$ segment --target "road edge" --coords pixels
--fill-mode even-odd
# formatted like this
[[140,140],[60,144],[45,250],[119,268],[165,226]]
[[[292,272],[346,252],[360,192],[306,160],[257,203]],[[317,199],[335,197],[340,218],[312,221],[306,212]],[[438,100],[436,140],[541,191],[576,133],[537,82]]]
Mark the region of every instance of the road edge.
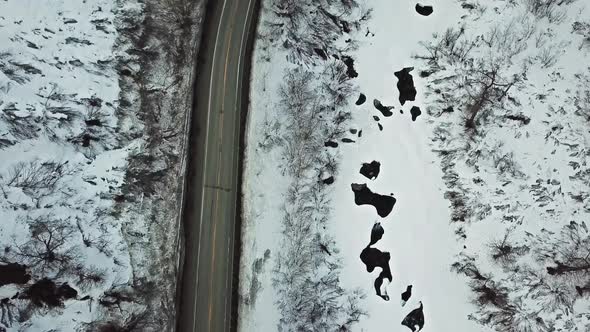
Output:
[[230,320],[230,332],[237,332],[239,323],[239,298],[240,264],[242,244],[242,216],[243,192],[242,188],[243,182],[243,162],[245,158],[245,150],[247,143],[245,139],[246,127],[250,103],[250,91],[251,73],[254,49],[260,18],[261,0],[254,0],[253,16],[246,45],[245,56],[247,60],[244,64],[244,69],[243,73],[244,83],[242,90],[240,121],[239,146],[238,179],[237,187],[238,189],[236,207],[236,216],[234,234],[233,272],[232,281],[233,288],[232,291]]

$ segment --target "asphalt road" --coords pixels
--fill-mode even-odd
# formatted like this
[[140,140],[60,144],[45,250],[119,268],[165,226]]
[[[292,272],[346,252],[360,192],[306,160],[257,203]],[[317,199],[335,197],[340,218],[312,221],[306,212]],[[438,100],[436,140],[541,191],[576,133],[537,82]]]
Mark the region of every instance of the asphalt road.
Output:
[[233,328],[232,305],[233,286],[234,252],[237,206],[239,190],[238,186],[241,113],[246,112],[242,98],[245,94],[243,89],[249,79],[244,68],[248,68],[247,40],[256,32],[253,26],[255,0],[209,0],[210,4],[208,8],[200,51],[191,128],[189,169],[187,175],[187,188],[184,214],[185,254],[177,331],[213,332],[228,331]]

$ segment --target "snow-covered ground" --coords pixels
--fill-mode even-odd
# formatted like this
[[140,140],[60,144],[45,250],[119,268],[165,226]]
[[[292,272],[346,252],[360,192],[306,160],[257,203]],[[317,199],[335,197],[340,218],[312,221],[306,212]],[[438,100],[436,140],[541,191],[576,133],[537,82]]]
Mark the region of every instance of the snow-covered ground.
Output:
[[[353,127],[364,130],[356,144],[344,145],[342,149],[341,177],[334,184],[334,212],[331,217],[337,242],[345,261],[341,282],[348,287],[361,287],[369,295],[365,301],[369,316],[360,322],[355,330],[370,331],[385,327],[398,329],[403,318],[422,301],[426,320],[424,331],[484,331],[467,318],[474,308],[469,302],[469,291],[465,279],[451,271],[450,267],[463,245],[457,240],[450,223],[448,203],[444,198],[444,185],[438,161],[429,144],[432,130],[423,114],[413,122],[409,110],[414,105],[424,109],[427,105],[423,97],[425,89],[423,80],[419,76],[420,64],[411,56],[420,50],[419,41],[429,39],[432,34],[454,24],[460,19],[461,9],[456,2],[440,0],[430,2],[435,12],[427,18],[416,14],[414,1],[373,1],[373,18],[368,24],[369,31],[374,34],[362,38],[359,50],[355,55],[355,67],[359,73],[357,80],[358,89],[367,96],[367,103],[355,107]],[[374,221],[380,221],[385,233],[376,246],[380,250],[390,252],[393,281],[387,288],[391,300],[387,302],[373,294],[373,281],[379,272],[366,273],[358,255],[368,243],[371,227]],[[397,201],[391,214],[383,219],[377,216],[372,206],[354,206],[350,183],[366,183],[372,191],[383,194],[393,193]],[[398,100],[397,79],[393,73],[405,67],[415,67],[412,73],[418,94],[414,102],[408,101],[402,107]],[[370,180],[359,174],[360,164],[375,160],[381,162],[381,171],[376,180]],[[374,97],[386,105],[395,105],[392,117],[384,117],[372,104]],[[402,308],[400,304],[400,295],[408,285],[413,285],[411,300]],[[374,115],[379,116],[384,131],[378,129]]]
[[[198,45],[202,1],[183,7],[184,0],[155,1],[71,0],[42,1],[26,0],[7,0],[0,3],[0,178],[0,331],[71,331],[121,327],[161,331],[174,325],[175,297],[179,242],[179,219],[186,133],[185,122],[190,109],[194,53]],[[172,50],[182,40],[182,51]],[[156,294],[152,288],[157,283],[160,289]],[[166,157],[162,157],[158,149],[166,150]],[[165,18],[144,20],[148,16]]]
[[[293,289],[283,293],[284,252],[289,252],[293,238],[309,243],[284,231],[294,228],[290,209],[304,201],[317,202],[317,194],[291,173],[289,132],[293,127],[281,86],[291,86],[287,75],[298,65],[318,83],[317,93],[322,93],[323,81],[334,55],[351,55],[358,77],[351,80],[354,86],[339,110],[352,112],[352,118],[336,136],[318,117],[321,140],[339,140],[338,149],[314,146],[321,161],[326,149],[338,162],[337,172],[319,167],[319,180],[334,174],[335,183],[327,185],[319,204],[326,204],[327,221],[312,214],[321,226],[316,230],[318,251],[309,256],[314,263],[328,252],[341,258],[337,269],[342,295],[359,288],[367,296],[358,303],[367,313],[347,329],[354,331],[401,330],[400,321],[422,301],[425,320],[424,331],[588,331],[590,265],[587,257],[590,240],[586,226],[588,173],[586,168],[590,100],[588,96],[589,9],[588,2],[537,0],[473,2],[448,0],[430,1],[435,12],[425,18],[414,11],[415,1],[380,1],[365,2],[373,16],[326,47],[297,29],[302,39],[327,52],[329,60],[322,61],[321,51],[315,56],[293,56],[293,47],[262,26],[254,60],[244,183],[245,204],[241,272],[241,331],[291,330],[289,313],[303,319],[324,318],[312,309],[306,317],[285,309],[285,302],[299,302],[299,312],[314,304]],[[385,235],[373,247],[389,253],[393,282],[386,286],[390,301],[377,296],[372,284],[382,269],[369,274],[358,256],[369,241],[373,222],[382,223]],[[390,215],[381,219],[371,206],[355,206],[351,183],[366,183],[373,192],[385,195],[392,193],[397,200]],[[414,66],[412,73],[417,92],[416,100],[400,105],[394,72]],[[375,160],[381,162],[381,173],[372,181],[358,173],[362,164]],[[373,105],[373,98],[394,107],[392,116],[385,117]],[[400,295],[411,283],[414,294],[403,308],[400,304]],[[410,107],[419,106],[423,114],[412,122]],[[271,0],[263,2],[278,13],[286,9]],[[368,98],[362,106],[354,105],[360,91]],[[310,281],[326,270],[310,268]],[[271,11],[263,11],[262,20],[276,20]],[[313,13],[313,6],[301,1],[303,11]],[[291,194],[293,186],[309,194],[301,196]],[[319,143],[303,135],[301,139],[309,145]],[[359,49],[335,50],[356,43]],[[353,139],[353,144],[340,141],[342,137]],[[363,130],[361,136],[347,129]]]

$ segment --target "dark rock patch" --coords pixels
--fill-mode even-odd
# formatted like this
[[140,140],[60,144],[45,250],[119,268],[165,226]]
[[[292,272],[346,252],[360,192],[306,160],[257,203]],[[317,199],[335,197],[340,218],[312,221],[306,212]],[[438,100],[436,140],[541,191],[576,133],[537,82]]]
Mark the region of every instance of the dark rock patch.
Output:
[[345,143],[354,143],[355,141],[349,138],[342,138],[341,141]]
[[408,285],[405,291],[401,293],[401,306],[403,307],[411,297],[412,293],[412,285]]
[[380,131],[383,131],[383,126],[379,123],[378,122],[378,127]]
[[355,195],[355,204],[360,205],[373,205],[375,208],[379,216],[383,218],[387,217],[391,212],[396,202],[395,198],[391,196],[381,195],[373,192],[368,188],[366,184],[356,184],[351,184],[351,188]]
[[349,56],[343,55],[341,58],[344,63],[347,67],[347,74],[350,78],[354,78],[358,77],[358,73],[355,71],[354,66],[354,59],[353,59]]
[[377,116],[373,116],[373,119],[378,122],[379,120],[380,122],[380,118]]
[[428,16],[432,14],[433,12],[433,7],[428,5],[422,5],[419,3],[417,3],[415,7],[416,12],[421,15],[424,16]]
[[400,109],[400,114],[404,114],[403,110]]
[[415,106],[413,106],[410,111],[412,117],[412,121],[416,121],[417,117],[421,115],[422,112],[421,111],[419,107]]
[[360,94],[356,102],[355,101],[355,105],[360,106],[358,105],[362,105],[365,102],[367,98],[366,97],[363,93],[360,93]]
[[412,332],[419,331],[421,331],[424,325],[424,322],[423,305],[421,301],[420,304],[419,308],[417,308],[411,311],[403,320],[401,324],[411,329]]
[[380,162],[376,161],[372,161],[371,163],[363,163],[359,173],[372,180],[373,180],[377,178],[379,174],[380,170]]
[[362,137],[362,130],[359,130],[358,135],[359,138]]
[[394,73],[398,80],[397,86],[399,93],[399,100],[401,105],[404,105],[406,101],[415,101],[416,91],[412,75],[409,73],[415,68],[411,67],[406,67],[401,70]]
[[323,49],[319,48],[314,48],[314,52],[324,60],[326,60],[328,59],[328,55],[327,54]]
[[356,129],[349,129],[349,132],[352,134],[357,134],[358,130]]
[[392,275],[389,264],[390,258],[390,252],[383,252],[378,249],[367,246],[361,253],[360,256],[361,261],[365,264],[368,272],[372,272],[377,267],[381,267],[382,271],[376,279],[374,283],[375,293],[382,298],[387,301],[389,300],[389,296],[385,293],[381,291],[381,287],[383,283],[384,279],[388,279],[390,283],[392,280]]
[[338,143],[333,141],[328,141],[324,143],[324,146],[327,147],[335,148],[338,147]]
[[384,106],[379,100],[375,99],[374,98],[373,104],[375,108],[381,112],[383,116],[388,117],[389,117],[393,114],[391,111],[391,109],[395,108],[392,106]]
[[9,263],[7,264],[0,264],[0,287],[9,284],[26,284],[30,280],[31,276],[27,273],[25,265],[21,265],[16,263]]
[[63,307],[63,301],[67,299],[77,298],[77,291],[65,283],[59,286],[50,279],[44,278],[29,287],[23,294],[22,298],[29,299],[31,303],[38,307],[46,306],[51,308],[58,307]]
[[370,246],[378,242],[382,237],[384,233],[384,230],[380,222],[376,222],[373,226],[371,232],[371,234],[369,246]]
[[474,5],[470,3],[464,3],[460,6],[464,9],[470,10],[475,9],[475,5]]
[[334,178],[335,177],[331,176],[327,178],[322,180],[323,183],[327,185],[333,184],[334,182]]

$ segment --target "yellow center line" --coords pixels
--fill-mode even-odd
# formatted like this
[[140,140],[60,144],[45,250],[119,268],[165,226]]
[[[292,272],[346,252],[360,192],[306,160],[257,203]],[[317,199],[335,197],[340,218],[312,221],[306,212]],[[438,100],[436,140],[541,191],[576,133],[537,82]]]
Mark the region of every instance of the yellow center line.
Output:
[[222,102],[220,114],[220,118],[218,142],[219,146],[218,153],[218,161],[217,165],[218,169],[216,177],[215,187],[216,193],[214,204],[215,204],[214,213],[212,217],[213,227],[212,251],[210,277],[209,301],[208,316],[208,330],[211,331],[212,320],[213,316],[213,273],[215,269],[216,236],[216,228],[217,224],[216,220],[218,213],[220,204],[219,203],[220,188],[222,188],[220,181],[222,169],[221,164],[222,158],[222,141],[224,125],[224,110],[226,85],[227,81],[227,70],[229,62],[230,48],[231,43],[233,26],[230,26],[229,32],[229,36],[226,49],[226,54],[224,68],[223,90],[222,97]]

